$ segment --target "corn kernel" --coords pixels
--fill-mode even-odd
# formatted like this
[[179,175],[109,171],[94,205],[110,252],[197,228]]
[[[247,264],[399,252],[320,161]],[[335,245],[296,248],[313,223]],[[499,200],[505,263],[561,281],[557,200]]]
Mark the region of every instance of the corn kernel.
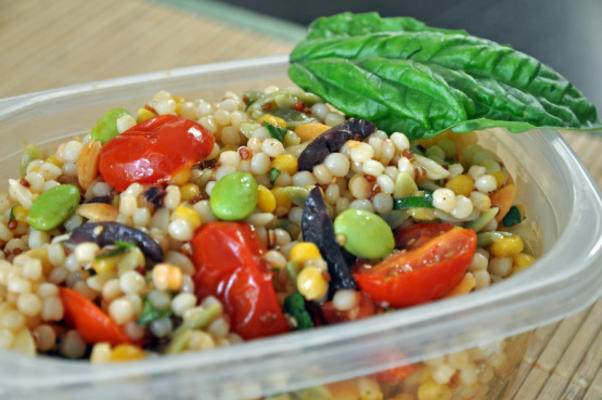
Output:
[[175,173],[171,178],[170,182],[173,183],[177,185],[183,185],[188,182],[191,176],[191,169],[189,168],[185,168]]
[[302,295],[308,300],[317,300],[323,297],[326,293],[328,289],[328,284],[321,272],[317,267],[310,266],[301,270],[297,278],[297,288]]
[[92,264],[92,268],[96,271],[97,274],[101,274],[109,272],[114,271],[122,257],[120,256],[113,256],[115,257],[110,257],[98,259],[95,259]]
[[506,180],[506,176],[503,171],[499,170],[501,171],[497,171],[490,174],[491,175],[496,179],[497,187],[502,187]]
[[179,206],[174,210],[173,217],[175,219],[184,219],[192,225],[194,229],[198,228],[202,222],[200,216],[192,208],[185,206]]
[[256,121],[260,123],[264,122],[271,125],[278,126],[284,128],[286,128],[286,121],[283,119],[279,117],[275,116],[271,114],[264,114]]
[[177,95],[173,95],[172,98],[176,103],[183,103],[187,101],[187,98],[182,96]]
[[287,153],[282,153],[277,156],[272,162],[272,168],[275,168],[281,171],[287,172],[291,176],[297,172],[298,162],[296,158],[292,155]]
[[62,164],[54,154],[53,154],[46,159],[45,162],[50,163],[56,166],[61,167],[62,167]]
[[454,177],[448,181],[445,187],[453,191],[458,195],[469,196],[472,191],[474,187],[474,181],[470,176],[463,174]]
[[145,358],[145,354],[140,347],[128,344],[120,344],[115,347],[111,352],[110,357],[110,361],[114,362],[115,361],[119,362],[128,361],[132,361],[139,360]]
[[451,398],[451,393],[447,387],[438,383],[431,379],[430,379],[420,384],[418,388],[417,393],[418,400],[445,400]]
[[532,256],[528,254],[524,253],[520,253],[515,256],[514,257],[514,266],[515,272],[518,271],[525,269],[535,262],[535,258]]
[[24,206],[18,205],[13,208],[13,214],[16,220],[20,222],[25,222],[27,218],[28,214],[28,210],[23,207]]
[[152,118],[156,116],[156,114],[149,110],[145,108],[139,108],[137,113],[137,117],[136,119],[137,123],[140,123]]
[[283,187],[277,187],[271,190],[274,196],[276,201],[276,208],[274,212],[276,216],[281,216],[286,215],[289,211],[292,205],[292,203]]
[[496,241],[490,246],[489,250],[491,254],[495,257],[501,258],[508,257],[513,257],[517,255],[523,251],[524,247],[523,240],[519,236],[515,235],[510,235],[512,236],[504,237]]
[[180,189],[180,191],[182,200],[187,201],[193,199],[198,196],[200,195],[200,189],[198,185],[191,183],[190,183],[183,185]]
[[330,128],[330,126],[320,123],[310,123],[298,125],[295,129],[295,133],[304,141],[310,141],[314,139],[321,134]]
[[164,263],[156,264],[152,271],[152,279],[155,286],[158,290],[173,290],[175,291],[180,289],[182,281],[182,273],[179,267]]
[[290,252],[289,260],[299,266],[303,266],[307,261],[322,258],[318,248],[314,243],[310,242],[300,242],[293,247]]
[[276,209],[276,199],[273,193],[269,189],[262,185],[258,185],[258,200],[257,205],[262,212],[271,213]]

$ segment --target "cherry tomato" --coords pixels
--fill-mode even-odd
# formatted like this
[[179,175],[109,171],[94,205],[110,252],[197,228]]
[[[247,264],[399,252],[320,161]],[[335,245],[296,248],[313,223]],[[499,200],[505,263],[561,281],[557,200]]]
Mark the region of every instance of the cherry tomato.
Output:
[[381,371],[375,374],[375,378],[382,383],[396,383],[404,380],[416,370],[415,364],[408,364],[403,366]]
[[268,251],[252,226],[245,223],[216,221],[206,224],[197,232],[192,240],[193,258],[196,268],[194,279],[197,295],[201,298],[211,294],[217,296],[223,303],[232,321],[233,330],[246,339],[268,336],[287,332],[291,329],[284,317],[272,284],[272,275],[263,256]]
[[376,310],[374,303],[370,297],[364,293],[357,292],[358,300],[355,307],[351,308],[350,310],[342,311],[336,309],[332,301],[327,302],[321,307],[322,315],[327,324],[331,324],[362,319],[369,317],[375,314]]
[[179,116],[171,115],[161,115],[140,123],[112,139],[104,145],[101,151],[99,161],[99,170],[104,180],[119,191],[123,191],[132,183],[153,184],[167,181],[175,174],[190,167],[194,164],[202,161],[212,151],[214,143],[214,136],[198,123]]
[[[380,263],[372,267],[360,266],[354,275],[360,289],[372,297],[375,301],[387,303],[393,307],[404,307],[426,302],[442,297],[457,285],[464,275],[475,253],[477,241],[475,231],[455,227],[424,242],[422,245],[398,252],[391,255]],[[416,243],[422,240],[418,234]]]
[[72,289],[60,287],[60,295],[65,311],[65,319],[71,322],[85,342],[89,343],[108,342],[114,346],[119,344],[130,343],[129,339],[117,324],[104,312],[91,301]]
[[397,248],[410,250],[414,248],[420,247],[435,237],[444,233],[452,229],[455,226],[447,223],[438,223],[427,222],[415,224],[401,229],[396,230],[394,235]]

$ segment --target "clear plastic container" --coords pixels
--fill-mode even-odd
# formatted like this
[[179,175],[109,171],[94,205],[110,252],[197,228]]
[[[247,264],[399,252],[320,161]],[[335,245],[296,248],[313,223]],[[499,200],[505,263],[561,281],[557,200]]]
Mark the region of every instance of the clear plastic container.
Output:
[[[502,354],[507,364],[489,382],[483,396],[496,399],[511,380],[526,346],[526,336],[520,334],[570,315],[594,302],[602,292],[602,275],[599,263],[602,253],[602,200],[597,186],[570,148],[556,132],[534,132],[516,135],[497,130],[480,136],[482,143],[500,156],[518,184],[518,195],[528,211],[532,250],[541,257],[530,268],[489,288],[460,297],[431,303],[354,322],[254,341],[210,351],[149,359],[141,362],[103,365],[45,357],[30,358],[9,351],[0,353],[0,395],[18,398],[78,398],[145,399],[154,398],[187,399],[246,399],[297,391],[296,399],[322,399],[317,392],[303,389],[375,373],[381,370],[431,359],[470,348],[475,360],[478,354]],[[86,133],[106,109],[118,106],[135,110],[160,89],[193,97],[217,98],[229,89],[239,93],[248,88],[263,88],[270,84],[288,86],[286,56],[274,57],[198,66],[74,86],[0,100],[0,177],[2,182],[17,173],[19,155],[25,141],[51,148],[69,136]],[[479,367],[476,374],[481,378],[488,369]]]

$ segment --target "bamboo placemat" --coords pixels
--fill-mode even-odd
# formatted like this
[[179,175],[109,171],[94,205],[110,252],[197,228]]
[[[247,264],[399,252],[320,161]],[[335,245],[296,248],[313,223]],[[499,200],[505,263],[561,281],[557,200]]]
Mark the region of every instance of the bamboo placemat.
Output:
[[[125,1],[117,0],[92,1],[60,0],[49,2],[42,0],[7,1],[0,1],[0,72],[3,82],[0,88],[0,98],[18,94],[95,80],[211,62],[288,53],[294,44],[282,38],[291,38],[296,28],[276,21],[266,29],[270,21],[264,17],[254,18],[260,29],[251,29],[250,18],[237,21],[232,15],[241,15],[240,11],[229,12],[223,5],[204,15],[161,3],[138,0]],[[513,398],[518,400],[539,399],[602,399],[602,299],[591,307],[558,323],[536,330],[519,371]],[[602,182],[602,140],[581,134],[570,134],[565,137],[601,186]],[[169,0],[173,3],[184,4],[185,0]],[[285,33],[274,35],[276,28]]]

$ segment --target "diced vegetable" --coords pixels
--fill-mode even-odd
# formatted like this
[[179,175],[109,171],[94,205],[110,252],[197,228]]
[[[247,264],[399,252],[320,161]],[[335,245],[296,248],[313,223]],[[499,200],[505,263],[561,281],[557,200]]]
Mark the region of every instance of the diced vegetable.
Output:
[[285,298],[284,302],[283,307],[284,312],[290,315],[296,319],[297,325],[293,327],[296,330],[302,330],[314,328],[314,324],[310,314],[307,310],[305,305],[305,301],[303,297],[299,292],[295,292]]

